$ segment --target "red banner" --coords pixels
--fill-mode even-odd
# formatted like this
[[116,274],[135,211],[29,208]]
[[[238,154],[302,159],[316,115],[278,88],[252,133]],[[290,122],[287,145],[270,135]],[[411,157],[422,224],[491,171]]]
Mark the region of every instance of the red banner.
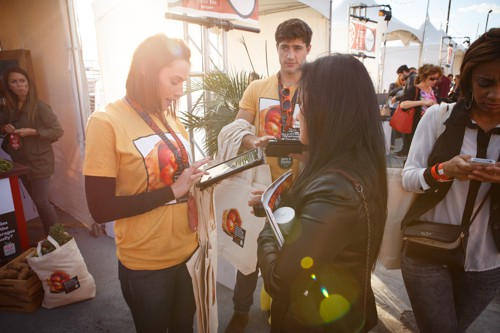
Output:
[[375,52],[376,30],[377,29],[368,27],[367,24],[360,21],[352,21],[350,24],[349,37],[350,35],[350,50],[360,52],[367,53],[371,53]]
[[258,20],[258,0],[169,0],[168,3],[169,10],[173,12],[178,12],[184,14],[191,14],[199,16],[210,17],[243,21],[248,21],[255,24]]
[[447,53],[446,63],[447,65],[451,65],[453,52],[453,48],[452,46],[448,46]]

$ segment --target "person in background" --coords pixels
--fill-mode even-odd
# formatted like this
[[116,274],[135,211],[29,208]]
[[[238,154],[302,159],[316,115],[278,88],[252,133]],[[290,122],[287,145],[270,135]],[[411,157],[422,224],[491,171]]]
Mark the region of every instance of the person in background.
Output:
[[453,89],[455,83],[454,80],[454,75],[451,73],[447,75],[447,76],[450,81],[450,90]]
[[[295,209],[295,220],[290,234],[286,235],[284,245],[280,250],[270,223],[266,224],[258,239],[258,261],[266,289],[273,298],[271,309],[271,332],[296,333],[321,332],[367,332],[377,325],[377,312],[370,278],[380,247],[386,216],[387,192],[384,140],[374,87],[363,64],[352,56],[339,54],[320,58],[303,66],[301,80],[299,85],[301,110],[298,117],[301,124],[300,141],[309,147],[304,159],[304,166],[280,205]],[[359,183],[356,191],[353,182]]]
[[[397,77],[395,82],[391,83],[389,87],[388,100],[388,105],[391,111],[390,115],[392,116],[396,110],[400,102],[397,99],[403,95],[406,79],[410,75],[410,71],[406,65],[401,65],[397,70]],[[396,137],[401,134],[393,129],[391,129],[390,147],[394,148]]]
[[[35,83],[25,70],[17,67],[12,67],[5,72],[3,78],[3,84],[5,88],[5,106],[0,115],[0,132],[10,144],[4,145],[14,162],[20,163],[28,167],[28,174],[20,176],[22,182],[28,191],[36,207],[43,226],[44,233],[47,237],[51,226],[58,222],[57,212],[49,200],[50,177],[54,174],[55,164],[54,153],[51,144],[63,136],[64,132],[56,116],[49,105],[39,99]],[[18,141],[17,146],[14,141]]]
[[[308,24],[298,18],[292,18],[281,23],[277,28],[275,34],[276,47],[280,64],[280,69],[278,73],[265,79],[253,81],[246,90],[240,102],[240,109],[235,119],[243,119],[256,127],[256,135],[244,135],[241,146],[245,151],[259,147],[266,147],[268,141],[272,138],[279,138],[298,139],[299,131],[298,122],[294,121],[295,116],[298,112],[297,85],[301,75],[301,69],[311,48],[312,31]],[[255,272],[248,275],[237,272],[233,298],[234,313],[225,331],[227,333],[243,332],[249,320],[248,314],[253,301],[253,294],[257,283],[259,268]],[[267,162],[270,166],[272,179],[276,179],[291,168],[296,174],[300,162],[289,157],[266,157]]]
[[[417,128],[402,175],[403,186],[408,191],[419,193],[416,203],[422,209],[417,213],[409,213],[402,223],[415,219],[448,224],[461,224],[462,219],[471,220],[471,213],[478,214],[471,225],[465,253],[465,267],[461,269],[433,263],[427,260],[411,258],[403,251],[401,268],[404,281],[420,333],[437,332],[446,333],[465,332],[469,326],[481,313],[500,290],[500,178],[500,100],[500,28],[493,28],[478,38],[466,51],[461,65],[460,96],[456,104],[450,104],[446,113],[437,105],[429,108]],[[471,157],[489,158],[497,161],[494,165],[486,166],[471,163]],[[485,204],[477,210],[486,196]],[[438,127],[444,130],[441,135]],[[436,167],[438,172],[431,172]]]
[[402,149],[394,154],[397,158],[406,158],[413,138],[413,134],[421,118],[428,107],[437,103],[437,98],[434,93],[433,89],[436,82],[442,74],[441,68],[431,64],[425,64],[418,69],[418,75],[415,81],[416,85],[406,91],[402,98],[400,105],[403,110],[415,107],[416,111],[413,118],[412,132],[403,136],[403,145]]
[[453,81],[453,86],[450,91],[449,94],[449,98],[451,102],[457,102],[458,98],[459,98],[461,89],[460,86],[460,75],[456,74]]
[[402,72],[405,79],[405,83],[402,96],[400,95],[392,97],[391,102],[393,103],[400,102],[406,91],[413,87],[416,76],[417,71],[415,67],[412,67],[408,68],[407,65],[403,65],[398,68],[397,73]]
[[[451,86],[451,81],[448,76],[444,75],[442,75],[438,81],[437,85],[436,83],[438,101],[442,100],[448,102],[448,96]],[[444,71],[443,67],[442,66],[441,69],[443,73]]]
[[126,97],[108,105],[102,110],[92,114],[87,124],[84,168],[86,197],[90,213],[97,223],[117,220],[114,227],[118,261],[118,272],[122,293],[132,314],[137,332],[192,332],[196,307],[191,277],[185,264],[198,247],[197,233],[189,227],[187,197],[192,186],[204,173],[199,168],[209,160],[191,162],[187,133],[175,113],[178,98],[183,94],[183,83],[187,80],[190,70],[190,50],[182,40],[169,38],[163,34],[157,34],[144,40],[135,50],[126,83]]
[[405,85],[406,80],[410,74],[408,67],[405,65],[401,65],[397,70],[397,76],[396,81],[390,84],[389,89],[388,98],[390,98],[390,102],[389,105],[392,111],[391,114],[392,115],[396,109],[399,103],[396,97],[401,96],[403,92]]
[[405,90],[407,90],[414,86],[418,71],[417,70],[415,67],[410,67],[409,69],[410,73],[408,77],[407,78],[405,86]]
[[249,85],[252,81],[260,79],[260,75],[258,73],[254,72],[250,72],[248,76],[248,83]]

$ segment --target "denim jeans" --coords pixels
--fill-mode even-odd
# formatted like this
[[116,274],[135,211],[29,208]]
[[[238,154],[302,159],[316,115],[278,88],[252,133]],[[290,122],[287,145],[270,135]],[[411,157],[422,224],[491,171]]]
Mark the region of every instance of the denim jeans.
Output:
[[149,333],[164,332],[176,333],[193,332],[193,324],[196,307],[191,278],[185,263],[164,269],[158,270],[130,270],[119,262],[119,278],[123,296],[131,311],[137,333]]
[[413,310],[417,324],[421,333],[451,333],[464,332],[489,304],[500,288],[500,268],[479,272],[467,272],[449,269],[445,266],[433,264],[424,261],[406,257],[403,250],[401,270],[404,282]]
[[255,271],[247,275],[245,275],[238,270],[236,277],[236,283],[234,289],[233,297],[234,311],[240,313],[244,314],[248,314],[253,303],[253,294],[256,288],[258,277],[259,270],[258,267]]
[[58,222],[58,216],[56,211],[54,207],[49,200],[49,193],[50,177],[43,178],[39,179],[29,180],[24,176],[22,176],[21,179],[23,183],[31,197],[37,209],[40,219],[42,223],[45,235],[48,235],[51,226]]

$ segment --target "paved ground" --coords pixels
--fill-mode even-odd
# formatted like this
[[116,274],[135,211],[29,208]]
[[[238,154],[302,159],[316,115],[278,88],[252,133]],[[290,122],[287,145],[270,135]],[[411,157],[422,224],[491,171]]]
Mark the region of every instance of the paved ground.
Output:
[[[94,277],[97,287],[97,296],[93,299],[54,309],[41,308],[32,313],[0,312],[0,332],[16,333],[37,332],[43,333],[76,332],[115,332],[126,333],[135,331],[129,311],[122,297],[117,276],[117,267],[114,240],[106,236],[92,237],[88,229],[65,212],[59,211],[60,219],[70,234],[74,236],[85,260],[89,271]],[[382,267],[377,267],[372,278],[373,287],[376,295],[380,323],[372,332],[382,333],[391,332],[418,332],[404,287],[399,270],[388,271]],[[471,333],[492,333],[500,331],[500,294],[473,324],[467,332]],[[261,311],[259,305],[262,282],[259,278],[258,287],[254,295],[255,303],[251,310],[250,321],[245,332],[250,333],[268,332],[267,316],[266,312]],[[219,307],[219,332],[223,332],[232,314],[232,290],[218,283],[217,295]],[[41,223],[36,219],[28,222],[29,239],[34,242],[42,236]]]

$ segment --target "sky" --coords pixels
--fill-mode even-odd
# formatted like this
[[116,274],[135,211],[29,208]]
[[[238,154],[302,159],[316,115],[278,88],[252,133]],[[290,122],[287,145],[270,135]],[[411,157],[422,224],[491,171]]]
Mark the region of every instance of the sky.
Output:
[[[418,29],[425,21],[427,2],[429,1],[429,8],[428,12],[430,21],[436,28],[446,30],[446,21],[448,10],[448,6],[451,2],[450,16],[448,30],[448,36],[457,37],[470,37],[472,42],[485,31],[486,18],[490,9],[492,10],[488,19],[488,28],[496,27],[500,27],[500,0],[394,0],[375,0],[376,3],[390,5],[392,9],[392,15],[410,26]],[[86,22],[81,22],[82,35],[92,38],[96,34],[93,26],[92,9],[90,5],[94,0],[77,0],[78,9],[82,16],[81,20]],[[88,58],[96,58],[97,53],[95,43],[85,43],[84,50]],[[358,1],[362,4],[363,0]]]
[[[486,1],[482,0],[429,0],[429,18],[432,24],[437,28],[446,31],[446,22],[449,4],[451,3],[448,30],[448,36],[457,37],[470,37],[471,42],[484,33],[487,16],[490,9],[492,10],[488,19],[488,28],[496,27],[500,27],[500,0],[492,0]],[[412,27],[418,28],[425,22],[426,10],[428,0],[375,0],[379,4],[386,4],[391,6],[392,10],[392,15]]]

